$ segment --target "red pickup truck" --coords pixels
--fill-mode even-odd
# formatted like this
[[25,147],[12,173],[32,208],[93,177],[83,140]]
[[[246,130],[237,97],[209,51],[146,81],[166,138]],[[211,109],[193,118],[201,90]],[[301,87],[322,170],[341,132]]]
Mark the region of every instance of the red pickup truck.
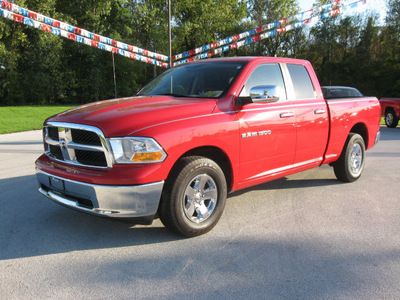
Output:
[[360,177],[365,164],[365,152],[379,140],[380,106],[378,98],[364,97],[325,100],[315,73],[309,61],[284,58],[252,57],[238,57],[206,60],[169,69],[149,83],[134,97],[104,101],[81,106],[56,115],[46,120],[43,128],[45,153],[36,160],[36,171],[40,192],[60,204],[84,212],[107,217],[132,218],[137,222],[149,224],[157,214],[165,226],[178,233],[190,237],[202,234],[212,229],[218,221],[223,211],[228,193],[326,164],[331,164],[338,179],[350,183]]
[[381,111],[382,115],[385,119],[385,123],[387,127],[391,128],[395,128],[398,124],[400,117],[400,98],[381,98],[380,101],[381,107]]

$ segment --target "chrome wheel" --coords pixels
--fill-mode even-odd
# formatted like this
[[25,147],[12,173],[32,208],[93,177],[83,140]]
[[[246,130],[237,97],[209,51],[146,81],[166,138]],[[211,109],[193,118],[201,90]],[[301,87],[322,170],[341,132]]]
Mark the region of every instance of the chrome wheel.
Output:
[[386,125],[390,127],[394,122],[394,118],[392,113],[387,113],[386,116]]
[[165,226],[175,232],[183,235],[187,237],[194,237],[205,233],[209,231],[216,225],[222,214],[224,209],[228,190],[224,172],[218,164],[214,161],[205,157],[197,156],[188,156],[182,158],[177,162],[167,180],[163,191],[162,198],[158,212],[161,220]]
[[333,165],[335,174],[338,179],[344,182],[352,182],[358,179],[362,174],[365,162],[365,144],[363,138],[358,134],[354,133],[350,133],[343,150],[339,158]]
[[398,126],[399,120],[396,115],[394,110],[387,110],[385,114],[385,123],[388,128],[394,128]]
[[361,147],[358,143],[356,143],[354,144],[349,157],[349,162],[350,170],[354,175],[358,175],[358,174],[361,170],[363,159],[363,151]]
[[195,223],[201,223],[208,219],[213,213],[217,203],[218,197],[218,191],[217,186],[213,178],[206,174],[200,174],[192,179],[187,186],[184,193],[183,201],[183,205],[185,216],[191,221]]

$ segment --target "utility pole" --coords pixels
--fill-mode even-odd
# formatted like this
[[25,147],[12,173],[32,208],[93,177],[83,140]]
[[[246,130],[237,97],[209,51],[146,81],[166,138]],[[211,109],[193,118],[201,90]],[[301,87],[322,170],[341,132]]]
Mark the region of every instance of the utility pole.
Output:
[[117,98],[117,87],[116,74],[115,65],[114,56],[114,52],[112,52],[112,56],[113,70],[114,84],[114,88],[115,98]]
[[168,0],[168,38],[169,56],[169,67],[172,67],[172,50],[171,33],[171,0]]

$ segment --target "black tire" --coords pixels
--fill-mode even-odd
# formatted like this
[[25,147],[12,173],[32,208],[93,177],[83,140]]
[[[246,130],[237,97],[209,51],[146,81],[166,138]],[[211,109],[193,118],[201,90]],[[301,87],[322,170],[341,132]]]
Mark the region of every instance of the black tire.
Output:
[[173,169],[165,184],[159,209],[159,216],[163,224],[169,229],[179,234],[189,237],[197,236],[205,233],[209,231],[216,225],[222,214],[225,206],[227,194],[227,186],[225,176],[219,165],[210,159],[198,156],[192,156],[181,159]]
[[365,144],[363,138],[358,134],[350,133],[347,139],[346,143],[339,159],[333,164],[334,172],[338,180],[345,182],[353,182],[357,180],[361,175],[363,171],[365,162]]
[[395,128],[398,124],[399,121],[395,113],[392,109],[390,109],[385,112],[385,123],[388,128]]

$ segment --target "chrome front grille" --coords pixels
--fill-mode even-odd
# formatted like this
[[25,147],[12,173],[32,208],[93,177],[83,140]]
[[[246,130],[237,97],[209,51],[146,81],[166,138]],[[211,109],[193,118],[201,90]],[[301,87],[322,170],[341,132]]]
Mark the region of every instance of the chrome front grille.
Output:
[[101,146],[101,141],[99,136],[94,132],[78,129],[71,129],[71,133],[73,141],[76,143],[80,143],[90,145],[96,145]]
[[47,122],[44,127],[44,142],[46,155],[55,160],[62,161],[66,163],[83,166],[102,168],[112,167],[113,164],[108,145],[106,140],[102,132],[99,128],[91,126],[78,124],[54,122]]

